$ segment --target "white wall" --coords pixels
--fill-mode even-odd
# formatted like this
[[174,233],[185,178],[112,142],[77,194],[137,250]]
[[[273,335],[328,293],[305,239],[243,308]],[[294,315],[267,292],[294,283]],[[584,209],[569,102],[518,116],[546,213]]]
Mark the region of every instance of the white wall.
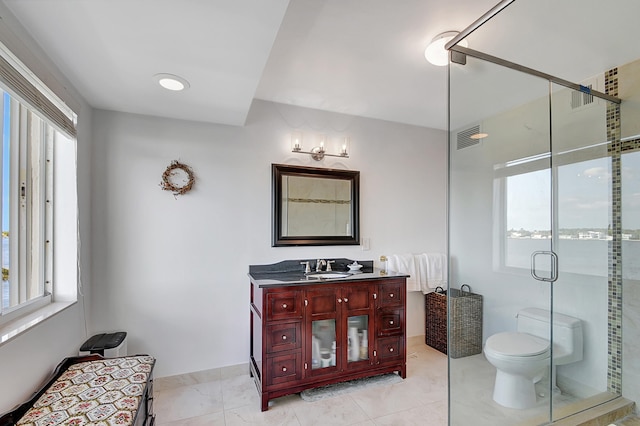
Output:
[[[129,351],[150,353],[158,358],[156,375],[164,376],[248,362],[249,332],[249,264],[267,264],[287,259],[341,257],[375,261],[383,254],[445,250],[446,132],[254,100],[246,126],[237,127],[172,120],[104,111],[95,111],[92,201],[94,214],[92,233],[93,285],[92,292],[93,332],[125,330],[129,333]],[[370,238],[371,250],[362,252],[360,246],[338,247],[271,247],[271,163],[283,163],[356,170],[361,171],[361,237]],[[351,158],[327,158],[318,164],[308,156],[290,153],[290,133],[297,128],[307,137],[324,132],[330,138],[346,135],[351,137]],[[172,160],[180,160],[193,168],[197,179],[193,191],[176,198],[159,187],[162,173]],[[424,334],[423,295],[417,292],[409,297],[408,328],[410,335]]]
[[[80,297],[78,303],[0,346],[0,413],[7,411],[26,400],[52,371],[63,358],[77,354],[78,349],[87,336],[85,332],[85,311],[89,313],[89,307],[84,307],[84,300]],[[76,110],[79,116],[78,131],[78,188],[80,229],[83,245],[81,251],[81,268],[86,292],[90,291],[89,277],[91,273],[89,260],[91,218],[90,203],[91,114],[92,110],[82,99],[73,87],[47,59],[45,55],[15,21],[4,5],[0,2],[0,41],[4,44],[61,98]]]

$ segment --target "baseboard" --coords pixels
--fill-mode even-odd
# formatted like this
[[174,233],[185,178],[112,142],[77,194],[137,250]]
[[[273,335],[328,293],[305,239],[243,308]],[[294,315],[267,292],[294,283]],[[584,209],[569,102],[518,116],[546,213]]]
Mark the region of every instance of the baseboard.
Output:
[[154,390],[160,390],[169,389],[201,383],[204,383],[249,374],[249,363],[243,363],[235,365],[187,373],[170,376],[160,377],[154,379]]

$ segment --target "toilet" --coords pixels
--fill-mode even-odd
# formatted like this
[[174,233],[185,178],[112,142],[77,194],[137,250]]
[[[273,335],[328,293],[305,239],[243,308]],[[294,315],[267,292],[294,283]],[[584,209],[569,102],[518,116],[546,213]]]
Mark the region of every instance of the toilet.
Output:
[[[517,331],[497,333],[489,337],[485,343],[484,352],[486,358],[497,369],[493,397],[494,401],[505,407],[519,409],[530,408],[536,405],[535,383],[541,380],[548,370],[551,353],[551,347],[549,339],[550,331],[550,311],[537,308],[526,308],[517,313]],[[553,365],[562,365],[580,361],[583,357],[583,343],[582,324],[579,319],[554,312],[553,317]],[[552,383],[555,387],[555,367],[551,374]]]

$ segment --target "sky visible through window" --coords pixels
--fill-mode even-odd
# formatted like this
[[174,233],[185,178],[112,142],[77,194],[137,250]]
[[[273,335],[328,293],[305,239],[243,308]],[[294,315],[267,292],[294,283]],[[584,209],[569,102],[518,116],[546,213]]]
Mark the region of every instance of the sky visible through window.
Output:
[[9,143],[10,131],[10,97],[5,91],[3,94],[3,132],[2,173],[2,232],[8,232],[9,228],[9,177],[10,169],[9,165],[10,155]]
[[[558,168],[558,228],[574,229],[578,228],[607,229],[610,221],[611,199],[611,181],[610,158],[604,157],[597,159],[564,165]],[[550,216],[551,170],[546,169],[508,177],[507,186],[507,230],[546,231],[550,230]],[[625,219],[624,227],[628,229],[640,229],[640,157],[626,154],[623,162],[622,179],[624,187],[623,208]]]

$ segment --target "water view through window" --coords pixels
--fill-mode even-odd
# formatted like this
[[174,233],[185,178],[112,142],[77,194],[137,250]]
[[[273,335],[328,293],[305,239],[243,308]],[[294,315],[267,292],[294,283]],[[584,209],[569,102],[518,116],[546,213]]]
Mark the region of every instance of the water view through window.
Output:
[[[559,271],[607,277],[609,243],[612,239],[611,228],[611,200],[610,157],[604,157],[557,167],[556,191],[557,212],[557,239],[554,251],[562,254]],[[506,235],[504,265],[508,267],[529,269],[531,265],[531,253],[538,250],[550,250],[552,234],[551,225],[551,169],[544,169],[506,177],[505,203],[506,219]],[[640,259],[640,153],[623,154],[623,227],[622,236],[623,262],[626,278],[640,279],[640,270],[635,259]]]

